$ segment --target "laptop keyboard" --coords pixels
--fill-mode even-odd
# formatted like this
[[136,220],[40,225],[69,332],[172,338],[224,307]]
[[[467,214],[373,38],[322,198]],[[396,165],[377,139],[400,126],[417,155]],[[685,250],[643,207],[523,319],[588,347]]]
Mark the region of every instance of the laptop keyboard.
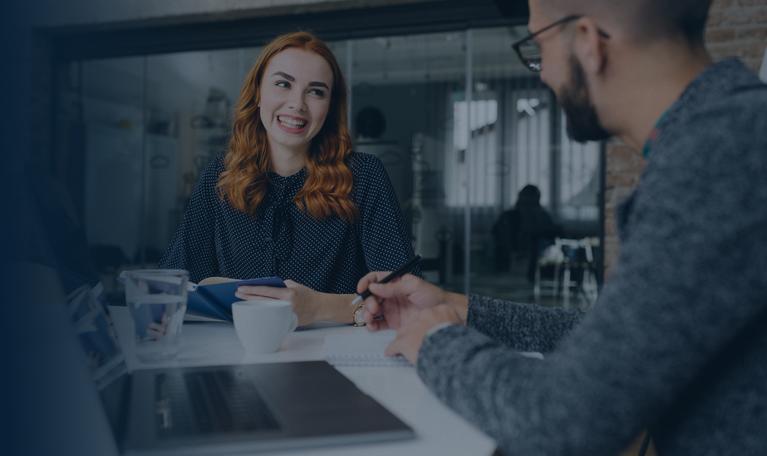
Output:
[[261,431],[277,431],[280,427],[251,380],[235,369],[175,372],[156,375],[156,418],[158,437],[174,437],[199,434],[234,433]]

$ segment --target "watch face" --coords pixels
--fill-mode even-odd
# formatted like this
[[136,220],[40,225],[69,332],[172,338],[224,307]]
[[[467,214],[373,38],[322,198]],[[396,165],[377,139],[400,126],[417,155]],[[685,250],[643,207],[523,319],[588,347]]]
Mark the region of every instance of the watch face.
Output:
[[364,309],[362,306],[358,306],[353,312],[354,324],[358,326],[361,326],[365,324],[364,315]]

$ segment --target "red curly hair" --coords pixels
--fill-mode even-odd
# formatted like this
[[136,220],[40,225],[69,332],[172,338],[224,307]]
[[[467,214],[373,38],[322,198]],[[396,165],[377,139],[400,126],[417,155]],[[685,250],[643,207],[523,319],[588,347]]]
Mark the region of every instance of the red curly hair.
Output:
[[276,54],[288,48],[298,48],[312,52],[324,58],[332,69],[333,81],[329,110],[323,126],[312,140],[307,157],[307,177],[302,189],[296,195],[294,200],[298,207],[316,219],[322,219],[335,215],[350,223],[357,217],[357,209],[351,198],[353,179],[351,171],[346,162],[352,150],[347,118],[347,87],[339,66],[332,52],[324,42],[308,32],[296,32],[279,36],[265,47],[245,79],[234,115],[232,134],[225,159],[225,169],[219,177],[218,190],[231,206],[243,212],[254,215],[265,197],[269,183],[267,172],[272,168],[266,131],[259,117],[260,87],[267,65]]

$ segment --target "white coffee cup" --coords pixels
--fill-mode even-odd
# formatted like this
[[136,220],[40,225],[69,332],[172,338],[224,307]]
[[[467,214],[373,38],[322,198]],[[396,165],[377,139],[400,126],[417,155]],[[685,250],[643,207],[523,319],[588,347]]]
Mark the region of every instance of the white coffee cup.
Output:
[[235,329],[238,337],[245,350],[252,353],[271,353],[278,350],[287,334],[295,329],[297,325],[297,318],[289,301],[268,299],[255,299],[244,301],[232,303],[232,310]]

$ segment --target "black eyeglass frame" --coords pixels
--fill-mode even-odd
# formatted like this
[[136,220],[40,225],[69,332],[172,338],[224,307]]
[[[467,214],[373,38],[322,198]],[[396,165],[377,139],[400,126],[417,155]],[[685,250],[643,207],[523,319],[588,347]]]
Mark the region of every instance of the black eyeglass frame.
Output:
[[[535,32],[531,33],[525,37],[515,42],[511,45],[518,56],[523,65],[531,71],[536,73],[540,72],[542,67],[540,61],[537,65],[529,59],[524,56],[520,47],[537,36],[553,28],[570,22],[582,18],[582,15],[568,15]],[[611,36],[599,28],[599,34],[605,38],[609,38]]]

